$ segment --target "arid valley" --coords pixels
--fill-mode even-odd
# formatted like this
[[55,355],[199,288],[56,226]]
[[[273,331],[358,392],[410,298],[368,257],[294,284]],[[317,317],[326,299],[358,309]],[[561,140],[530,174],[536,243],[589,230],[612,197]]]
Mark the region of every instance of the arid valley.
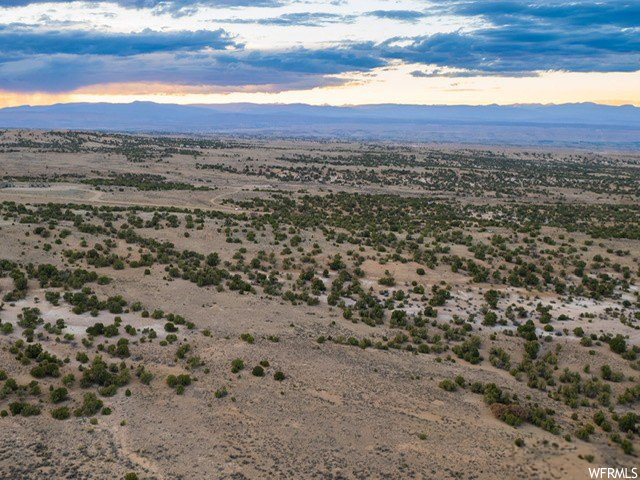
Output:
[[639,448],[640,353],[640,155],[558,150],[200,136],[157,136],[82,132],[5,130],[0,135],[0,479],[262,479],[266,478],[513,479],[587,478],[589,466],[635,467]]

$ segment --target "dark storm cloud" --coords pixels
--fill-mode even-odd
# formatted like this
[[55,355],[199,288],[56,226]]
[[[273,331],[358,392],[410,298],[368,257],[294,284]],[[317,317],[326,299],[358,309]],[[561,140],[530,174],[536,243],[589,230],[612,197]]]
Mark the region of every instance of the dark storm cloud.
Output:
[[410,72],[410,75],[417,78],[434,78],[438,77],[451,78],[458,78],[481,77],[491,76],[496,77],[532,77],[539,76],[539,74],[535,72],[521,72],[499,73],[489,73],[485,71],[474,70],[458,71],[444,71],[440,69],[436,69],[432,71],[425,71],[417,70]]
[[388,19],[401,21],[406,22],[415,22],[424,17],[427,16],[425,13],[419,11],[409,10],[376,10],[365,13],[367,16],[371,16],[382,19]]
[[74,55],[64,54],[27,56],[23,58],[4,61],[0,60],[0,89],[15,91],[37,91],[64,92],[90,85],[129,82],[157,82],[193,86],[238,87],[246,85],[263,85],[266,91],[278,91],[283,89],[302,88],[340,84],[344,81],[330,77],[330,75],[356,71],[366,71],[385,64],[384,60],[352,48],[319,50],[294,49],[283,52],[245,52],[157,53],[126,56],[104,55]]
[[318,27],[330,24],[342,24],[353,23],[357,17],[353,15],[342,15],[329,13],[315,12],[308,13],[302,12],[300,13],[291,13],[285,14],[275,17],[252,19],[235,18],[223,19],[218,19],[213,22],[218,23],[253,24],[277,26],[303,26]]
[[[178,11],[181,9],[188,9],[192,7],[202,6],[225,7],[248,7],[255,6],[259,7],[280,6],[282,2],[275,0],[94,0],[85,0],[89,3],[107,3],[116,4],[126,8],[134,8],[138,9],[147,8],[160,8],[169,11]],[[79,0],[4,0],[0,3],[2,7],[16,7],[34,4],[53,3],[64,4]]]
[[198,51],[208,48],[216,50],[238,46],[229,34],[222,29],[212,30],[160,32],[147,29],[137,33],[111,33],[88,30],[62,30],[42,31],[15,25],[0,26],[0,54],[14,56],[50,54],[103,55],[114,55],[121,56],[160,52],[189,51]]
[[406,62],[429,64],[493,73],[530,72],[545,70],[556,70],[586,72],[631,71],[640,70],[640,37],[636,32],[609,28],[597,31],[583,30],[563,30],[516,28],[503,29],[488,28],[469,32],[458,32],[411,38],[410,44],[393,48],[393,42],[387,42],[381,48],[381,54],[384,58],[402,60]]
[[[145,31],[128,34],[98,32],[77,26],[45,31],[42,26],[8,25],[0,26],[0,89],[27,91],[67,91],[88,85],[117,82],[157,82],[204,86],[228,86],[261,85],[273,90],[305,86],[310,87],[341,83],[331,75],[353,72],[366,72],[394,61],[434,66],[429,70],[416,69],[412,76],[533,76],[542,71],[605,72],[627,72],[640,70],[640,3],[623,0],[567,2],[547,1],[437,0],[423,12],[408,10],[382,10],[367,12],[364,16],[408,22],[427,16],[457,15],[462,21],[471,19],[466,28],[453,32],[407,37],[395,37],[380,43],[338,43],[335,48],[248,51],[224,30],[171,32]],[[218,22],[289,26],[325,27],[330,40],[331,24],[355,22],[357,16],[315,12],[303,12],[245,20],[240,16]],[[240,6],[245,5],[274,6],[273,0],[119,0],[114,3],[133,8],[167,9],[174,14],[183,14],[200,5]],[[40,0],[4,0],[3,6],[22,5]]]
[[435,8],[437,12],[463,16],[481,16],[494,25],[501,26],[519,24],[530,24],[541,21],[552,23],[556,25],[568,25],[588,27],[611,25],[621,28],[626,27],[640,27],[640,2],[633,0],[570,1],[526,1],[518,0],[504,1],[476,0],[472,1],[438,0]]

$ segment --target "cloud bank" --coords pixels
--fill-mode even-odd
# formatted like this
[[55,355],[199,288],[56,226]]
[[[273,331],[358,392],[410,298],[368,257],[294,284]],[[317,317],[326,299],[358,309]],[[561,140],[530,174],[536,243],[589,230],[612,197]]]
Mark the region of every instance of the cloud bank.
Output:
[[[534,76],[546,71],[587,72],[631,72],[640,70],[640,5],[637,1],[611,0],[574,2],[534,0],[436,0],[423,10],[374,10],[351,14],[315,11],[269,14],[273,8],[284,4],[274,0],[111,0],[101,4],[178,15],[193,15],[199,7],[236,7],[239,14],[231,18],[218,18],[211,21],[224,24],[225,28],[188,30],[146,29],[129,33],[118,33],[70,22],[70,26],[8,24],[0,25],[0,89],[15,91],[65,92],[88,86],[112,83],[157,82],[181,85],[225,87],[261,86],[266,91],[338,85],[347,81],[349,73],[367,73],[379,68],[400,63],[415,65],[413,77]],[[267,28],[324,28],[328,40],[321,46],[294,46],[271,49],[249,49],[241,38],[230,29],[235,24],[255,24]],[[335,25],[352,25],[354,29],[364,21],[392,22],[395,26],[384,41],[345,42],[340,38],[330,38]],[[404,34],[403,24],[419,25],[440,18],[457,18],[466,27],[446,33]],[[63,0],[5,0],[1,5],[6,8],[53,2],[58,9],[71,9],[70,2]],[[242,8],[251,6],[266,9],[262,17],[242,17]]]

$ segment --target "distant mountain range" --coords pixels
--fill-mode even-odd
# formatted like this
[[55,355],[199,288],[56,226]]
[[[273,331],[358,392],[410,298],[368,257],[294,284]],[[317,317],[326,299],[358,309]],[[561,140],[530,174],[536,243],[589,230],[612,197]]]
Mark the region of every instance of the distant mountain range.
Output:
[[640,108],[632,106],[609,106],[589,103],[554,105],[431,106],[386,104],[336,107],[299,104],[251,104],[247,103],[199,105],[181,105],[146,102],[134,102],[125,104],[95,103],[75,103],[33,107],[25,106],[0,109],[0,128],[67,129],[181,133],[255,134],[275,136],[337,137],[345,139],[477,144],[569,146],[593,148],[640,149]]

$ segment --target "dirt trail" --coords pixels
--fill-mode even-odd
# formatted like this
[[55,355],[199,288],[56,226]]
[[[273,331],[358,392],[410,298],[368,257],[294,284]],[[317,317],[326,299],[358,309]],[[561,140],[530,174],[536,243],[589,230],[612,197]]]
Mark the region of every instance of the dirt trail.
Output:
[[26,194],[22,191],[12,191],[7,189],[0,192],[0,201],[5,200],[17,201],[25,203],[66,203],[89,204],[121,206],[164,207],[196,208],[200,208],[229,213],[241,214],[242,213],[250,213],[245,210],[215,202],[216,199],[228,194],[232,194],[237,192],[225,192],[217,196],[212,198],[209,202],[212,206],[205,206],[188,203],[164,202],[137,200],[115,200],[103,198],[105,192],[96,191],[86,198],[82,198],[72,194],[68,195],[59,195],[55,197],[46,197],[45,195],[33,194]]
[[131,447],[124,428],[117,427],[114,433],[115,438],[120,445],[120,452],[134,463],[138,465],[147,472],[151,473],[156,478],[159,480],[164,480],[167,478],[161,471],[157,464],[151,460],[138,454]]

